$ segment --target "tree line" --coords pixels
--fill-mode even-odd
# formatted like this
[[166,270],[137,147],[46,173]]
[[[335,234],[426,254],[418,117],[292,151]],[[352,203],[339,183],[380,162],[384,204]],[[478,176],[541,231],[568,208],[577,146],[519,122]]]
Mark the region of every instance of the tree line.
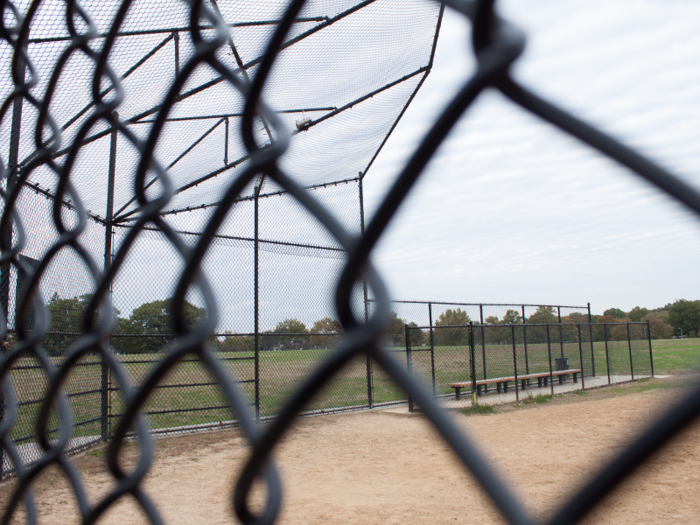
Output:
[[[111,343],[118,353],[155,353],[174,340],[175,329],[171,325],[172,298],[145,303],[134,309],[128,317],[115,310],[117,322]],[[591,315],[593,323],[649,322],[652,339],[667,339],[673,336],[697,337],[700,331],[700,300],[692,301],[681,299],[654,310],[637,306],[628,312],[615,308],[608,309],[601,315]],[[309,327],[297,319],[288,319],[278,322],[275,329],[262,332],[259,344],[261,350],[336,348],[342,340],[342,327],[338,321],[325,316]],[[62,353],[83,331],[83,314],[91,298],[90,294],[69,298],[62,298],[55,292],[47,304],[51,320],[50,332],[58,332],[47,337],[44,347],[49,351]],[[469,331],[466,327],[472,320],[465,310],[454,308],[443,311],[434,323],[433,344],[439,346],[460,346],[469,344]],[[475,330],[475,344],[485,344],[511,343],[514,335],[517,343],[522,342],[524,332],[504,326],[523,324],[520,311],[508,309],[502,317],[492,316],[484,318],[485,331]],[[391,347],[405,347],[407,324],[411,346],[430,345],[430,331],[419,327],[413,322],[407,322],[392,311],[389,323],[384,335],[384,344]],[[223,351],[253,351],[255,343],[253,335],[238,335],[228,332],[223,336],[214,338],[209,342]],[[525,320],[527,324],[554,324],[559,321],[555,308],[541,306]],[[185,302],[183,309],[186,324],[191,327],[197,326],[206,316],[206,309]],[[610,340],[625,340],[627,336],[626,327],[610,325],[606,336]],[[528,341],[546,340],[546,328],[533,326],[526,329]],[[588,323],[588,314],[573,312],[561,318],[562,323]],[[593,328],[593,340],[602,340],[605,336],[602,326]],[[549,337],[553,341],[558,341],[559,332]],[[566,339],[574,337],[567,332]]]
[[700,336],[700,300],[694,300],[678,299],[672,303],[668,303],[663,307],[651,310],[644,307],[636,306],[627,313],[618,308],[612,308],[605,310],[602,316],[594,316],[594,322],[606,322],[645,321],[649,320],[652,337],[658,339],[667,339],[673,337],[685,337],[694,338]]
[[[110,342],[115,351],[121,354],[137,354],[156,353],[175,339],[175,329],[172,325],[172,298],[145,303],[134,309],[128,317],[115,309],[117,320]],[[274,330],[261,332],[260,349],[266,350],[325,348],[336,348],[341,341],[342,325],[336,320],[326,317],[317,321],[308,329],[303,322],[296,319],[286,319],[278,323]],[[44,341],[45,349],[54,354],[62,354],[84,331],[84,313],[93,295],[88,294],[64,299],[55,292],[47,304],[51,322],[49,331],[53,332]],[[222,336],[212,338],[208,343],[222,351],[253,351],[255,346],[254,335],[237,335],[228,331]],[[186,325],[192,328],[200,324],[206,318],[206,309],[184,301],[183,310]]]

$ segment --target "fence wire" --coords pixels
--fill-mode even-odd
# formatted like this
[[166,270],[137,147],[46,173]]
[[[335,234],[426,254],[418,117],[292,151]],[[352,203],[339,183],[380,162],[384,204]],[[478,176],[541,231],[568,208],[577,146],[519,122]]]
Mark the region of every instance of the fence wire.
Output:
[[[391,304],[383,282],[369,256],[413,184],[461,115],[486,88],[496,89],[517,104],[624,165],[699,214],[700,195],[679,178],[519,85],[508,72],[526,45],[519,28],[495,14],[492,1],[445,1],[472,21],[471,41],[477,60],[476,70],[423,138],[372,219],[359,233],[310,188],[344,180],[361,179],[429,70],[442,8],[431,2],[304,2],[217,5],[215,1],[163,2],[87,2],[4,2],[0,30],[2,65],[0,136],[10,153],[2,162],[1,256],[3,309],[0,337],[6,344],[0,364],[4,409],[0,423],[0,446],[19,479],[3,515],[7,522],[23,507],[28,523],[37,521],[31,482],[51,465],[63,471],[73,488],[83,523],[94,523],[124,496],[131,495],[152,524],[163,520],[141,484],[153,460],[153,443],[146,417],[163,416],[157,405],[170,380],[190,365],[198,383],[216,383],[223,416],[237,419],[252,448],[251,456],[236,481],[234,509],[242,523],[273,523],[281,510],[281,484],[271,453],[299,413],[324,406],[316,397],[336,382],[351,381],[372,359],[375,389],[386,381],[398,385],[423,412],[510,523],[533,523],[507,485],[445,414],[430,389],[411,372],[427,370],[424,350],[402,362],[381,346],[391,317]],[[293,223],[309,216],[327,232],[325,248],[342,248],[332,301],[344,334],[341,341],[299,372],[285,399],[249,389],[250,364],[232,365],[216,357],[214,333],[229,313],[216,290],[224,277],[211,274],[206,262],[222,240],[261,243],[264,230],[272,246],[279,223],[251,229],[250,212],[239,220],[238,210],[251,204],[256,218],[261,196],[280,191],[296,212],[290,212]],[[150,254],[142,245],[152,230],[169,254],[170,285],[154,268],[144,279],[159,282],[170,329],[175,336],[154,360],[133,371],[109,347],[120,318],[109,296],[133,258]],[[96,424],[89,410],[79,416],[85,425],[73,425],[72,389],[77,376],[122,398],[111,415],[106,460],[116,487],[92,506],[68,455],[85,427]],[[577,522],[648,457],[689,424],[700,413],[700,390],[695,390],[607,466],[549,520],[554,524]],[[550,367],[548,388],[555,388],[551,361],[563,355],[586,371],[579,377],[631,377],[645,352],[635,338],[617,339],[616,326],[603,326],[603,348],[591,335],[592,357],[576,357],[570,334],[524,323],[534,339],[524,366]],[[470,375],[504,373],[512,346],[513,374],[522,368],[515,327],[485,328],[483,337],[468,329],[473,358],[464,357],[464,340],[455,340],[452,360],[469,365]],[[32,406],[38,460],[24,462],[18,442],[30,432],[16,426],[23,408]],[[128,436],[136,436],[139,449],[137,468],[123,472],[117,458]],[[49,196],[50,213],[36,223],[28,219],[25,197]],[[248,507],[248,494],[255,480],[263,479],[269,497],[258,515]],[[51,331],[52,313],[80,311],[77,330]],[[72,289],[68,294],[45,297],[45,279],[55,274]],[[267,340],[255,314],[254,345],[296,345],[298,341]],[[365,286],[376,302],[369,318],[356,306]],[[44,379],[20,389],[22,367],[32,367]],[[269,425],[261,427],[250,397],[261,410],[279,413]],[[107,240],[102,244],[90,233],[95,224],[106,224]],[[275,376],[257,356],[251,374]],[[477,363],[477,343],[499,347]],[[386,40],[362,39],[358,28],[369,28]],[[254,251],[253,266],[276,265]],[[114,184],[115,172],[130,172],[130,179]],[[369,45],[370,55],[356,53],[358,40]],[[194,165],[206,168],[196,179],[187,178]],[[252,294],[265,293],[255,273]],[[327,75],[327,71],[343,66],[345,74]],[[65,348],[62,356],[52,356],[54,346]],[[390,387],[378,399],[396,397]],[[316,246],[298,239],[292,245]],[[437,334],[455,329],[435,327]]]
[[628,323],[607,324],[521,324],[434,326],[420,327],[405,325],[406,336],[405,355],[406,366],[410,373],[423,381],[439,400],[441,405],[450,408],[463,408],[482,403],[491,405],[518,402],[530,402],[538,396],[546,396],[606,386],[653,377],[652,341],[648,337],[649,327],[647,323]]

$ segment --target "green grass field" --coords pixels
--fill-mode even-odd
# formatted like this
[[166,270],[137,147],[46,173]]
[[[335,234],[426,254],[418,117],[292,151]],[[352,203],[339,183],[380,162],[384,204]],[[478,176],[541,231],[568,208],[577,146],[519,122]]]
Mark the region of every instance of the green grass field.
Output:
[[[217,386],[201,362],[189,358],[176,366],[153,393],[145,407],[152,429],[200,424],[213,424],[234,419]],[[294,350],[260,353],[260,416],[276,415],[289,396],[331,351],[319,350]],[[94,420],[76,427],[75,436],[92,436],[100,434],[101,394],[101,365],[92,358],[86,358],[83,365],[72,370],[65,385],[77,423]],[[549,357],[546,345],[528,345],[528,362],[526,367],[523,346],[517,344],[515,364],[511,344],[476,347],[475,365],[477,378],[483,378],[485,351],[487,377],[513,376],[516,366],[519,373],[549,371]],[[310,404],[307,409],[318,410],[367,405],[368,399],[366,358],[360,356],[348,364]],[[571,368],[582,368],[590,375],[594,361],[597,375],[607,375],[608,361],[612,375],[630,374],[630,350],[626,341],[608,342],[607,362],[604,343],[582,344],[582,361],[577,343],[565,343],[563,350]],[[33,363],[27,359],[11,375],[20,406],[18,419],[11,435],[15,440],[34,434],[35,419],[47,382],[40,370],[30,367]],[[700,370],[700,339],[653,341],[654,368],[656,374],[675,374]],[[472,380],[467,347],[435,347],[434,354],[436,394],[448,394],[454,391],[446,385],[451,382]],[[235,379],[246,382],[240,385],[253,405],[255,397],[254,381],[255,371],[252,353],[223,353],[218,355]],[[377,365],[372,364],[372,396],[375,404],[405,399],[405,395]],[[122,363],[135,385],[141,384],[161,356],[155,355],[121,356]],[[413,373],[432,389],[432,363],[429,348],[419,347],[411,352]],[[636,374],[649,375],[648,342],[632,341],[632,359]],[[123,409],[123,401],[115,385],[111,383],[110,425],[112,429]],[[560,357],[562,350],[558,342],[551,345],[552,358]],[[406,355],[402,348],[393,356],[405,365]],[[57,421],[53,417],[52,426],[57,427]]]

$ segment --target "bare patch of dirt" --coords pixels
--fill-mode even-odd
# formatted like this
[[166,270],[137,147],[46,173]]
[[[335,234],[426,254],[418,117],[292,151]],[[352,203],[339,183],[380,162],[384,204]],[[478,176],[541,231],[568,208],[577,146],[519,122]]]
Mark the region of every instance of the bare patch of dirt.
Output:
[[[274,453],[284,484],[284,501],[279,523],[316,524],[338,522],[354,524],[397,523],[413,525],[457,522],[498,523],[503,521],[478,486],[422,416],[398,417],[377,411],[301,419]],[[453,413],[455,421],[477,445],[533,515],[544,516],[553,512],[610,458],[616,454],[697,378],[689,377],[667,381],[653,381],[558,397],[543,404],[499,406],[494,414],[469,416]],[[230,510],[234,482],[250,452],[239,430],[158,439],[155,461],[143,485],[168,524],[237,523]],[[586,522],[616,524],[647,523],[695,523],[700,513],[700,425],[695,425],[644,466],[596,509]],[[61,524],[79,522],[71,488],[55,467],[34,482],[41,523]],[[74,459],[93,504],[115,485],[104,465],[104,449],[96,449]],[[127,496],[109,511],[100,524],[137,524],[147,522],[132,498]],[[133,469],[138,461],[138,445],[125,448],[121,461],[126,470]],[[17,480],[0,485],[0,504],[5,508]],[[255,508],[260,508],[265,496],[261,488],[252,497]]]

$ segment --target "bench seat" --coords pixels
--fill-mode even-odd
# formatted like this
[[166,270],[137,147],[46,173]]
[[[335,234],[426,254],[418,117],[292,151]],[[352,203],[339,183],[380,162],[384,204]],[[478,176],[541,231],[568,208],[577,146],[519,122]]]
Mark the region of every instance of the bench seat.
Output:
[[[538,383],[538,387],[548,387],[550,377],[558,377],[561,385],[567,375],[572,375],[574,383],[578,383],[578,375],[583,371],[580,369],[569,369],[565,370],[546,372],[532,373],[517,376],[517,380],[521,380],[521,389],[526,390],[531,379],[537,379]],[[508,392],[508,383],[517,381],[515,376],[503,377],[482,379],[476,381],[477,391],[477,395],[482,395],[482,386],[486,392],[487,384],[496,384],[498,393],[504,392]],[[455,389],[455,395],[458,400],[461,398],[461,390],[472,388],[473,382],[456,382],[454,383],[449,383],[448,386]]]

